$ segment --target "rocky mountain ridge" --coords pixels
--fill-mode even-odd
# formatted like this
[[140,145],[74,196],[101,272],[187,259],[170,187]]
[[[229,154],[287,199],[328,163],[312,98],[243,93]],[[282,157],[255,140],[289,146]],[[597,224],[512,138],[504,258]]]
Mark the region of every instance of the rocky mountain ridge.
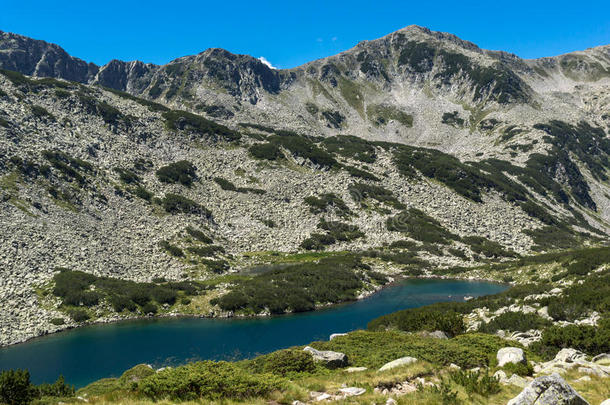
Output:
[[[295,262],[347,252],[364,252],[364,286],[378,288],[373,271],[388,275],[425,274],[432,269],[474,265],[544,251],[605,242],[610,218],[608,112],[608,46],[554,58],[526,61],[502,52],[485,51],[450,34],[437,33],[418,27],[409,27],[378,40],[365,42],[343,53],[288,70],[273,70],[254,58],[217,49],[178,59],[163,66],[114,60],[101,68],[70,56],[57,46],[0,32],[0,100],[0,269],[0,298],[9,310],[0,313],[1,344],[8,344],[76,324],[76,319],[60,325],[51,323],[74,309],[53,294],[54,277],[61,268],[140,282],[159,280],[209,282],[217,287],[201,301],[167,307],[160,312],[216,315],[223,312],[209,301],[235,287],[226,275],[250,276],[251,268],[282,269]],[[91,319],[133,316],[132,310],[118,315],[104,299],[83,309]],[[134,314],[146,314],[139,305]]]

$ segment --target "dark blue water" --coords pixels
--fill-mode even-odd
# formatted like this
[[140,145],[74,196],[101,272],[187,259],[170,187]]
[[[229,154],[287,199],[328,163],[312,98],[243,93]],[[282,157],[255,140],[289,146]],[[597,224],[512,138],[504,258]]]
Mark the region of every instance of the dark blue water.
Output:
[[505,290],[506,286],[485,282],[476,282],[449,280],[406,280],[391,286],[364,300],[313,312],[259,319],[198,319],[188,318],[133,321],[84,327],[39,338],[22,344],[0,349],[0,369],[26,368],[30,371],[33,383],[53,382],[62,373],[69,383],[80,387],[100,378],[118,376],[125,370],[137,364],[147,363],[156,367],[181,364],[188,361],[205,359],[230,360],[247,358],[295,345],[301,345],[317,340],[327,340],[330,334],[364,328],[369,321],[379,316],[402,309],[416,307],[442,301],[461,301],[466,295],[475,296],[493,294]]

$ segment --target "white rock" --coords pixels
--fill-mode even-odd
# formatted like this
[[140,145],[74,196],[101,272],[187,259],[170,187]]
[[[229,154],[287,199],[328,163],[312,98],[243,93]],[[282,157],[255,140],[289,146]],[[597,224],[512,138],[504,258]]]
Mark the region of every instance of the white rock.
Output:
[[369,368],[365,367],[350,367],[344,370],[349,373],[350,373],[366,371]]
[[339,391],[347,396],[358,396],[364,394],[366,391],[366,389],[358,387],[348,387],[346,388],[341,388]]
[[538,377],[534,380],[516,397],[510,400],[507,405],[590,405],[578,393],[557,374],[553,374],[549,376]]
[[516,364],[520,363],[527,364],[526,358],[524,353],[522,349],[514,347],[507,347],[500,349],[497,353],[498,366],[501,367],[509,363],[513,363]]
[[346,336],[348,334],[346,333],[334,333],[330,335],[329,340],[331,340],[331,342],[334,338],[342,336]]
[[411,364],[417,362],[417,359],[412,357],[407,356],[407,357],[400,358],[387,363],[382,366],[378,371],[384,371],[389,370],[394,368]]

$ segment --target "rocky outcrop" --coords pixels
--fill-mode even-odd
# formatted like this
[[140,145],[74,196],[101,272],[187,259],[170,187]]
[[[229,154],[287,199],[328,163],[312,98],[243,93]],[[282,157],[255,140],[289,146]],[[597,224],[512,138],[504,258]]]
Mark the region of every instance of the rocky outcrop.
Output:
[[510,400],[507,405],[588,405],[588,402],[581,397],[578,393],[557,374],[537,378],[533,381],[516,397]]
[[501,348],[497,353],[496,357],[498,362],[498,366],[502,367],[505,365],[510,363],[515,364],[521,363],[526,365],[527,362],[524,351],[520,348],[510,347]]
[[535,365],[534,370],[538,374],[563,373],[575,368],[581,373],[595,375],[601,377],[610,377],[610,366],[606,366],[594,361],[587,361],[585,354],[577,350],[569,348],[563,348],[556,356],[553,360]]
[[331,351],[320,351],[313,348],[307,345],[303,350],[311,354],[315,362],[321,362],[327,367],[332,369],[346,367],[348,364],[348,360],[347,356],[343,353]]
[[392,361],[385,364],[377,371],[381,372],[408,365],[412,364],[418,361],[417,360],[417,359],[413,357],[406,356]]

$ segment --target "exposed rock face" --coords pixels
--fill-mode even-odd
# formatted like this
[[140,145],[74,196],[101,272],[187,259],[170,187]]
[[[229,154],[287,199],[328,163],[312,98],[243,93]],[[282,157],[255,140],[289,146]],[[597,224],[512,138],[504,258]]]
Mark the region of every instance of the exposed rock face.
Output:
[[409,365],[414,363],[417,362],[417,359],[412,357],[407,356],[392,361],[385,364],[377,371],[385,371],[398,367]]
[[99,70],[97,66],[69,55],[59,46],[42,41],[32,39],[19,35],[0,31],[0,68],[17,71],[30,76],[59,78],[84,83],[89,82]]
[[502,367],[507,364],[511,363],[515,364],[520,363],[526,364],[527,362],[525,355],[522,349],[513,347],[508,347],[500,349],[497,353],[498,366]]
[[578,393],[557,374],[537,378],[528,385],[519,395],[508,402],[508,405],[584,405],[589,404]]
[[347,356],[343,353],[331,351],[320,351],[308,346],[303,349],[303,350],[311,354],[315,362],[323,362],[325,366],[329,368],[341,368],[347,366],[348,362]]
[[556,373],[564,373],[571,369],[577,368],[580,373],[595,375],[601,377],[610,377],[610,366],[603,365],[603,362],[587,361],[585,354],[577,350],[569,348],[563,348],[556,356],[553,360],[544,363],[538,364],[534,367],[534,371],[541,374]]

